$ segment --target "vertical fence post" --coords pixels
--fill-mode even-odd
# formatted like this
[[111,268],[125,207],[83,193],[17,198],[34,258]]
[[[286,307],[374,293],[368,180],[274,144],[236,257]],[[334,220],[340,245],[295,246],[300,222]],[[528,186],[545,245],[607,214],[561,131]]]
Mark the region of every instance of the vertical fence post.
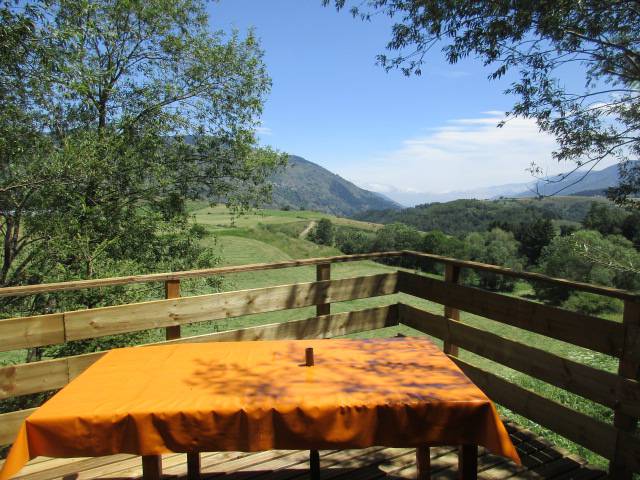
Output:
[[[623,377],[635,380],[640,380],[640,302],[629,300],[625,300],[623,317],[624,337],[623,349],[619,364],[618,374]],[[632,476],[632,470],[625,467],[624,461],[619,450],[624,444],[626,435],[631,433],[636,429],[637,419],[627,415],[615,411],[614,420],[614,425],[618,430],[615,453],[614,457],[611,461],[609,467],[611,477],[623,480],[631,480]]]
[[[454,283],[459,283],[460,277],[460,266],[452,265],[447,263],[445,266],[445,276],[444,278],[445,282]],[[460,314],[458,309],[445,305],[444,308],[444,316],[452,320],[459,321],[460,317]],[[450,354],[456,356],[458,355],[458,346],[453,344],[448,340],[445,339],[443,349],[446,354]]]
[[[331,263],[323,263],[317,265],[316,270],[316,281],[330,280]],[[316,305],[316,316],[326,315],[330,314],[330,303],[324,303]]]
[[[176,298],[180,297],[180,280],[169,280],[165,281],[165,298],[168,299]],[[166,334],[166,340],[171,340],[176,339],[181,337],[181,329],[180,324],[176,326],[172,326],[166,327],[165,336]]]

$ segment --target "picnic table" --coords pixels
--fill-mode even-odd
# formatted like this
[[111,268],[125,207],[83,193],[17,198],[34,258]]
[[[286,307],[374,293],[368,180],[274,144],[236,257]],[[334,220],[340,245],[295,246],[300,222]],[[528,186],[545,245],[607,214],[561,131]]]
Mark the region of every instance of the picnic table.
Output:
[[[199,478],[199,452],[221,451],[310,450],[312,477],[320,475],[318,450],[362,448],[373,446],[416,448],[419,478],[429,478],[429,447],[437,445],[461,445],[460,466],[463,478],[476,478],[478,445],[520,463],[518,455],[492,403],[435,344],[424,338],[380,338],[285,341],[229,342],[138,347],[112,350],[76,378],[26,419],[0,473],[0,480],[8,479],[35,456],[68,457],[100,456],[127,453],[142,455],[144,478],[160,478],[162,453],[187,452],[190,478]],[[308,348],[313,348],[313,365],[309,367]]]

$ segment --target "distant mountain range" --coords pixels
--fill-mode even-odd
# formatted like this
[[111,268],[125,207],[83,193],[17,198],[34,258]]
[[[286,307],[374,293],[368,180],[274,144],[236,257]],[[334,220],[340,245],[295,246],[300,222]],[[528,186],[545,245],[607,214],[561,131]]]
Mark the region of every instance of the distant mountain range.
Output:
[[608,188],[617,185],[619,181],[618,166],[614,165],[600,170],[594,170],[584,177],[585,171],[576,171],[563,178],[564,174],[549,178],[546,182],[542,180],[524,183],[514,183],[461,191],[454,191],[443,193],[415,192],[405,192],[397,191],[386,193],[389,197],[405,206],[409,206],[437,202],[446,202],[459,199],[496,199],[501,197],[510,198],[519,198],[536,197],[538,193],[544,196],[557,194],[565,196],[571,195],[588,196],[603,196]]
[[304,209],[324,212],[340,216],[351,216],[368,210],[397,210],[403,208],[400,204],[378,193],[363,189],[320,166],[301,157],[291,155],[287,166],[279,172],[272,176],[273,192],[271,206],[278,208]]

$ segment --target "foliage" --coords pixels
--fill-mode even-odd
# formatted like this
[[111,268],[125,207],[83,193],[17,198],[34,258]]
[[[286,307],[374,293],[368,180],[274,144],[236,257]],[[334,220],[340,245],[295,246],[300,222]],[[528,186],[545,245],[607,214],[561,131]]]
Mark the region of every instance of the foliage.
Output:
[[339,228],[336,233],[335,244],[343,253],[348,254],[366,253],[371,251],[373,240],[372,236],[370,233],[360,230],[349,228]]
[[605,313],[619,312],[622,311],[622,302],[617,299],[600,295],[593,294],[586,292],[573,292],[569,297],[562,305],[563,308],[574,311],[590,315],[597,315]]
[[378,223],[388,223],[401,222],[423,231],[441,230],[444,234],[460,236],[470,232],[489,230],[492,226],[517,223],[532,223],[540,219],[582,221],[593,203],[593,198],[571,197],[559,197],[540,200],[534,199],[472,200],[459,200],[443,203],[431,203],[401,210],[388,210],[362,213],[355,218]]
[[[496,228],[488,232],[474,232],[466,236],[464,240],[464,259],[506,267],[516,270],[521,270],[524,266],[524,260],[519,254],[519,245],[512,233]],[[516,283],[513,278],[486,272],[474,272],[465,272],[467,282],[474,284],[486,289],[500,291],[512,291]]]
[[497,227],[503,230],[512,232],[515,238],[520,244],[519,252],[527,258],[527,264],[532,266],[536,264],[543,248],[549,244],[552,239],[556,234],[553,223],[548,219],[540,218],[534,221],[526,223],[522,222],[518,224],[506,223],[501,224],[496,222],[492,223],[492,228]]
[[[268,149],[257,149],[254,131],[270,84],[259,47],[252,33],[243,38],[237,33],[210,32],[204,3],[198,0],[108,1],[61,0],[14,6],[2,3],[0,43],[13,48],[15,55],[0,55],[0,173],[0,217],[4,244],[0,280],[2,286],[212,266],[217,257],[199,245],[204,231],[192,226],[183,202],[206,195],[222,200],[239,211],[261,203],[269,194],[268,176],[285,158]],[[138,289],[124,290],[106,296],[98,290],[70,295],[51,295],[28,302],[5,303],[5,313],[88,307],[145,297]]]
[[[421,251],[428,253],[449,257],[459,258],[464,255],[464,243],[457,238],[449,236],[438,230],[433,230],[425,234],[423,239]],[[442,264],[431,261],[424,261],[421,266],[423,270],[434,273],[442,273],[443,269]]]
[[636,249],[640,249],[640,212],[634,212],[626,217],[622,223],[621,230],[623,235],[633,243]]
[[612,207],[602,203],[594,202],[591,207],[583,222],[584,228],[591,230],[595,230],[604,235],[619,234],[622,232],[622,226],[625,219],[628,215],[624,210]]
[[[378,62],[387,69],[400,68],[406,74],[420,74],[431,49],[440,48],[447,61],[454,63],[472,55],[492,68],[491,79],[498,79],[511,72],[520,75],[506,92],[518,98],[509,115],[535,119],[540,129],[555,136],[558,146],[553,155],[555,159],[573,161],[577,168],[584,166],[592,168],[605,158],[616,157],[624,167],[630,167],[628,160],[640,156],[640,143],[637,124],[640,117],[640,35],[640,14],[637,3],[631,0],[605,1],[600,0],[515,2],[508,0],[475,1],[467,0],[452,2],[444,0],[367,0],[353,3],[352,14],[368,20],[379,12],[396,20],[386,49],[396,52],[394,56],[378,55]],[[610,192],[619,202],[640,191],[640,165],[622,169],[621,187]],[[582,75],[584,82],[578,82],[576,87],[559,79],[568,67]],[[324,5],[332,3],[340,9],[351,3],[346,0],[323,0]],[[542,172],[534,165],[531,171]]]
[[416,228],[400,223],[392,223],[385,226],[377,231],[372,247],[372,251],[414,250],[418,250],[421,246],[422,242],[422,236]]
[[334,244],[335,230],[333,224],[328,218],[323,218],[318,221],[316,226],[310,234],[310,238],[316,243],[322,245],[326,245],[330,246]]
[[[549,245],[543,249],[539,265],[539,271],[550,276],[570,279],[595,284],[633,290],[640,289],[640,277],[636,274],[614,268],[609,264],[603,261],[596,261],[589,256],[584,254],[584,250],[598,252],[609,258],[623,261],[638,262],[638,253],[634,250],[629,241],[619,236],[613,236],[605,237],[598,232],[583,230],[568,236],[556,236]],[[558,306],[570,297],[567,288],[539,283],[533,286],[538,297]]]

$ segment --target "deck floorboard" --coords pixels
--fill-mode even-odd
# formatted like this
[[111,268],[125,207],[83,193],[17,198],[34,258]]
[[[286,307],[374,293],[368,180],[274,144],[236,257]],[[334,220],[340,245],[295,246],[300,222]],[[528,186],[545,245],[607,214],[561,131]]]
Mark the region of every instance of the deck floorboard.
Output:
[[[483,448],[479,449],[478,478],[484,480],[525,479],[584,480],[606,479],[606,473],[590,466],[582,459],[554,446],[530,432],[514,424],[506,424],[512,439],[523,461],[523,465],[519,466],[503,458],[491,454]],[[202,478],[220,480],[300,480],[308,478],[308,451],[281,451],[277,450],[257,453],[229,452],[203,453],[201,457]],[[416,479],[415,450],[407,449],[375,447],[361,450],[321,451],[321,480],[394,480]],[[74,459],[38,458],[28,464],[15,478],[22,480],[87,480],[91,479],[132,480],[142,478],[141,458],[130,455],[115,455],[108,457]],[[431,449],[432,480],[457,478],[457,453],[454,447],[437,447]],[[186,454],[172,454],[163,456],[163,478],[168,479],[186,479]]]

